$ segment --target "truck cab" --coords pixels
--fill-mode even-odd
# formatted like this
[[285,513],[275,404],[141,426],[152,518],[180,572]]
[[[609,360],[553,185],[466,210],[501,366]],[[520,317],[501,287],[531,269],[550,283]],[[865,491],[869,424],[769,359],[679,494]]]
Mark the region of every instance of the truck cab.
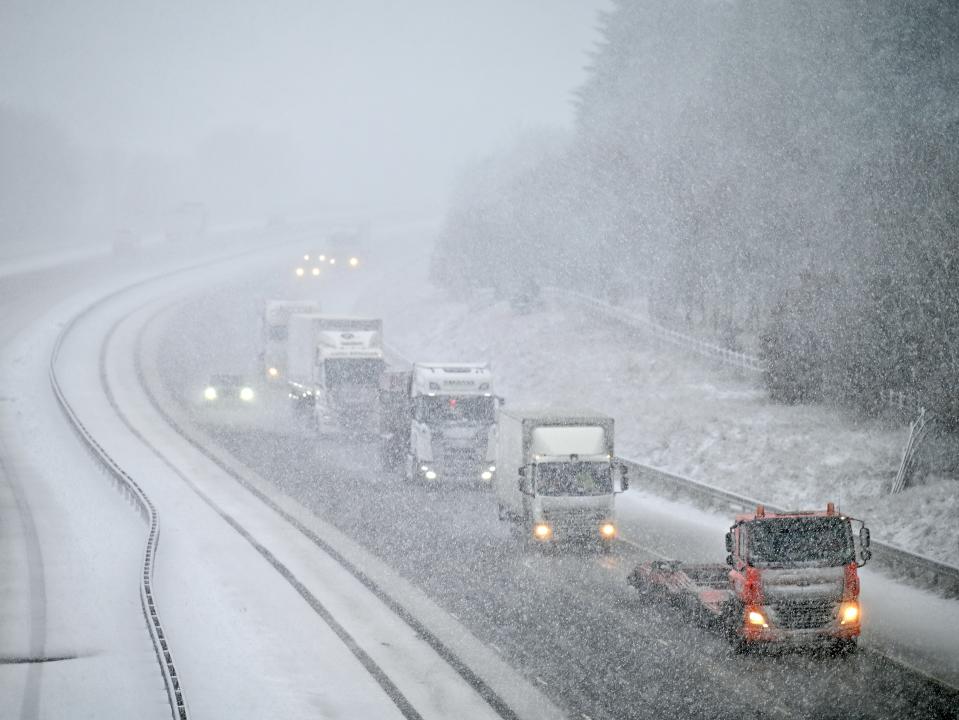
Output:
[[824,510],[772,513],[759,504],[754,513],[739,515],[726,536],[726,564],[686,564],[676,560],[656,560],[639,564],[626,580],[639,591],[641,598],[668,597],[715,620],[731,639],[737,652],[768,645],[831,646],[843,655],[855,649],[861,630],[862,615],[858,569],[871,558],[869,531],[862,522],[838,512],[832,502]]
[[847,648],[854,646],[861,631],[860,585],[858,570],[871,556],[869,532],[862,522],[839,513],[830,502],[825,511],[768,512],[760,505],[754,513],[738,516],[726,536],[727,562],[733,599],[730,609],[736,635],[740,641],[752,644],[767,642],[801,642],[815,640],[832,640]]
[[492,371],[488,363],[436,363],[418,362],[413,364],[409,387],[409,445],[406,464],[407,479],[420,478],[431,481],[442,479],[461,479],[491,482],[496,470],[492,437],[499,398],[494,394]]
[[624,469],[613,457],[613,418],[587,410],[559,411],[531,411],[504,409],[500,412],[497,434],[497,461],[498,475],[495,483],[500,517],[518,524],[526,538],[542,544],[568,540],[583,541],[599,541],[608,549],[618,534],[615,512],[615,495],[628,487]]

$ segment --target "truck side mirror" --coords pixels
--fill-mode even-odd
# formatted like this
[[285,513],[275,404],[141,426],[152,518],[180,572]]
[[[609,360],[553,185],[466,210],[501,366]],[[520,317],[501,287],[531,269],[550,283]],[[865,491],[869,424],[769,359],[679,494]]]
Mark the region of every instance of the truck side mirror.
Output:
[[529,479],[524,476],[518,479],[518,488],[520,493],[524,495],[532,497],[533,495],[531,484]]
[[860,554],[861,556],[861,561],[859,564],[860,567],[864,566],[872,556],[871,550],[867,549],[862,549]]
[[734,562],[733,555],[728,553],[725,559],[727,565],[732,566],[734,565]]
[[505,398],[499,395],[496,399],[498,404],[502,407],[505,403]]
[[526,472],[527,468],[524,466],[522,466],[518,468],[517,472],[519,476],[520,477],[525,478],[527,473]]
[[871,543],[870,532],[868,528],[864,526],[860,530],[860,544],[863,549],[869,548]]
[[629,489],[628,470],[625,465],[621,463],[617,463],[615,467],[619,475],[618,488],[616,483],[614,481],[614,492],[624,492]]
[[[733,548],[733,541],[732,532],[727,532],[725,536],[725,548],[727,553],[731,553]],[[729,564],[733,564],[730,561]]]

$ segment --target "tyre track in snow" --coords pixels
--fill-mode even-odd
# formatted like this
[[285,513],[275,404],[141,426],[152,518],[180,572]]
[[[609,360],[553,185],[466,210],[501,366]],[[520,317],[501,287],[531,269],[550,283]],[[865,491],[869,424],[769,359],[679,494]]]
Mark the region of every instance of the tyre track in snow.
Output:
[[[489,706],[497,716],[505,720],[522,720],[526,716],[517,712],[492,686],[435,633],[357,564],[283,508],[274,500],[233,469],[181,427],[162,405],[146,378],[143,366],[143,338],[150,324],[170,308],[164,307],[157,311],[143,326],[137,334],[135,357],[136,373],[142,389],[154,410],[166,421],[176,434],[281,517],[319,549],[331,557],[383,602],[438,654]],[[101,380],[112,408],[127,428],[135,435],[203,501],[252,546],[336,633],[395,703],[404,716],[412,720],[418,720],[421,716],[392,680],[363,649],[304,583],[263,545],[240,523],[222,508],[191,479],[178,468],[132,424],[119,407],[108,386],[105,370],[105,349],[122,319],[113,326],[104,343],[100,366]]]
[[[334,632],[386,693],[406,720],[423,720],[421,716],[388,675],[368,654],[316,596],[310,592],[306,585],[264,545],[235,518],[221,507],[136,427],[120,407],[110,386],[106,368],[107,351],[120,325],[139,309],[123,316],[114,323],[102,343],[99,358],[99,374],[101,386],[111,408],[130,433],[136,437],[175,475],[212,510],[247,542],[306,601],[313,610]],[[137,374],[155,409],[160,409],[147,389],[140,364],[137,359]],[[205,454],[204,449],[178,430],[178,435]],[[242,479],[232,476],[237,480],[242,483]]]

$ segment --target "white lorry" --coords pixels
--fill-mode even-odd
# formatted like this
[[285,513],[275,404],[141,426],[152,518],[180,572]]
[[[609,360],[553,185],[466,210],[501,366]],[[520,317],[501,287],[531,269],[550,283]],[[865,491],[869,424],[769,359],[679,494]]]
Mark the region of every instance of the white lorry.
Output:
[[289,326],[288,368],[290,396],[299,407],[312,410],[319,429],[324,432],[338,427],[354,430],[366,429],[375,434],[378,424],[380,378],[385,369],[381,319],[338,317],[316,314],[291,315]]
[[615,495],[628,487],[624,467],[614,459],[613,438],[614,422],[611,417],[588,410],[527,410],[502,408],[498,415],[496,451],[496,474],[494,484],[500,518],[517,523],[526,538],[543,543],[565,540],[597,541],[609,549],[618,532],[615,515]]
[[428,480],[464,479],[491,482],[496,470],[492,436],[495,426],[495,412],[499,399],[494,394],[492,373],[488,363],[438,363],[416,362],[412,368],[409,390],[410,406],[409,447],[406,459],[406,477],[410,480],[421,478]]
[[318,314],[322,311],[318,301],[269,300],[265,302],[261,322],[261,366],[268,383],[278,384],[287,380],[287,351],[290,317],[296,314]]

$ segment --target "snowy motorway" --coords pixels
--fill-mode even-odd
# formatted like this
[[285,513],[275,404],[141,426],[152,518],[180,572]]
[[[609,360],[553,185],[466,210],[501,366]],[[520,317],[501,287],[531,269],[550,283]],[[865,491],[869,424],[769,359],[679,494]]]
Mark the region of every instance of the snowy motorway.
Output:
[[[3,564],[0,686],[4,717],[171,717],[168,696],[143,618],[138,591],[146,526],[134,505],[97,466],[72,433],[50,391],[46,370],[57,331],[83,308],[92,307],[66,335],[55,367],[64,392],[90,433],[156,504],[161,530],[152,588],[191,718],[332,717],[336,718],[955,717],[958,693],[873,651],[845,659],[798,653],[736,657],[725,640],[674,606],[642,606],[624,578],[637,561],[665,555],[715,559],[721,552],[711,517],[631,490],[623,500],[623,541],[613,554],[525,552],[496,517],[495,504],[486,487],[412,485],[379,470],[374,446],[364,438],[319,437],[290,414],[280,391],[245,412],[205,412],[193,399],[212,372],[252,372],[257,355],[257,300],[302,291],[287,281],[294,248],[241,257],[132,286],[144,270],[108,273],[91,265],[89,278],[69,273],[61,286],[41,291],[22,275],[1,280],[5,309],[0,406],[0,560]],[[319,285],[326,311],[367,313],[377,289],[408,282],[401,248],[392,247],[364,273]]]

